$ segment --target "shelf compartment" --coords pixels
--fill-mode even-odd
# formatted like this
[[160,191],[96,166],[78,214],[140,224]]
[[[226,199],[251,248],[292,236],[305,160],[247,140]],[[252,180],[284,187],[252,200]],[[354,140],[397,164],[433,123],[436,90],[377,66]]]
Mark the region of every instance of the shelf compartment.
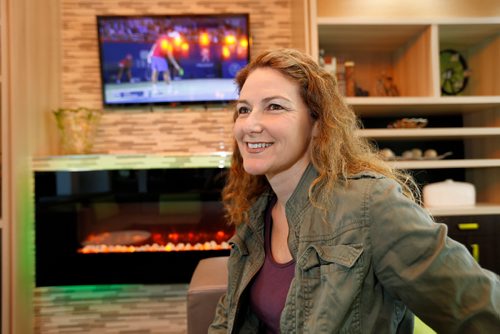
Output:
[[500,65],[498,60],[500,49],[500,23],[496,24],[486,24],[466,23],[456,24],[438,24],[439,50],[450,49],[458,51],[465,59],[471,72],[466,89],[460,94],[468,96],[500,95],[500,79],[498,73],[500,73]]
[[388,139],[393,140],[406,140],[410,139],[414,140],[445,139],[470,138],[473,137],[481,137],[500,136],[500,127],[476,127],[472,128],[428,128],[406,129],[365,129],[359,130],[359,136],[380,140]]
[[371,96],[377,96],[377,79],[384,73],[391,76],[399,91],[401,96],[434,96],[431,65],[432,57],[431,44],[432,26],[423,24],[348,24],[329,21],[324,24],[318,19],[318,32],[319,48],[324,50],[326,55],[334,56],[339,60],[350,60],[355,62],[354,78],[358,85],[362,88],[369,91]]

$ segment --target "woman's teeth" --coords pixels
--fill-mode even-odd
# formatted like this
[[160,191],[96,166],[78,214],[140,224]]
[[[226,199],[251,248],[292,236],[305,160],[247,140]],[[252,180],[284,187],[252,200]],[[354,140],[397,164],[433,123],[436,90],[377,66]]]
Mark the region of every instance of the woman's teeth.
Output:
[[252,149],[262,148],[266,148],[272,145],[271,143],[248,143],[248,147]]

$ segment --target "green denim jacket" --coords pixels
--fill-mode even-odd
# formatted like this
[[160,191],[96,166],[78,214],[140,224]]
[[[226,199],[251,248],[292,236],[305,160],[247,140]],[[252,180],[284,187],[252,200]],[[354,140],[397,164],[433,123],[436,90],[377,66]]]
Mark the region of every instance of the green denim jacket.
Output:
[[[333,192],[325,223],[322,211],[311,205],[308,199],[308,189],[317,172],[309,165],[285,207],[289,226],[288,246],[296,263],[295,275],[290,287],[280,321],[281,333],[413,333],[413,312],[439,333],[500,333],[500,280],[498,275],[481,268],[462,245],[447,237],[446,225],[435,223],[423,209],[402,195],[400,187],[395,181],[371,172],[355,175],[344,185],[339,185]],[[238,226],[231,241],[232,249],[228,262],[229,279],[227,292],[220,300],[209,333],[259,333],[259,322],[248,306],[248,285],[264,262],[264,212],[270,194],[264,194],[251,206],[249,223]]]

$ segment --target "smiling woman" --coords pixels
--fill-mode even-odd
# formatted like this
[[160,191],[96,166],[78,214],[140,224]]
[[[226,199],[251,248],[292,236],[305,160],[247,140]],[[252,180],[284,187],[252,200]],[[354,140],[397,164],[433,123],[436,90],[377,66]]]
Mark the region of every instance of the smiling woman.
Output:
[[413,333],[414,314],[439,332],[493,332],[500,327],[500,279],[493,273],[482,269],[462,245],[447,237],[446,226],[436,223],[420,205],[418,193],[410,176],[390,168],[363,138],[357,136],[358,120],[339,93],[335,78],[324,70],[309,57],[295,50],[279,49],[266,52],[258,56],[238,74],[236,79],[240,94],[234,114],[234,147],[230,171],[223,193],[223,199],[229,221],[236,225],[236,234],[228,241],[232,248],[228,261],[228,290],[220,300],[209,333],[287,333],[294,332],[331,333],[348,332]]
[[286,179],[290,182],[296,185],[310,161],[310,152],[311,138],[313,134],[314,121],[300,95],[300,88],[298,84],[276,70],[269,68],[259,68],[251,73],[240,93],[240,99],[236,107],[237,116],[234,127],[234,136],[237,142],[239,151],[243,158],[244,171],[252,175],[266,175],[268,180]]

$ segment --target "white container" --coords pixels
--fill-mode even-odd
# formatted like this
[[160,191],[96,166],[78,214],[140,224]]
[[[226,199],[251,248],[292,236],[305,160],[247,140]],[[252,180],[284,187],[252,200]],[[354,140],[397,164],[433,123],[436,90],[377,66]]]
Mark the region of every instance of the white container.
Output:
[[469,206],[475,205],[476,201],[476,193],[474,184],[463,182],[457,182],[449,179],[442,182],[432,183],[423,187],[423,201],[425,207],[446,207]]

